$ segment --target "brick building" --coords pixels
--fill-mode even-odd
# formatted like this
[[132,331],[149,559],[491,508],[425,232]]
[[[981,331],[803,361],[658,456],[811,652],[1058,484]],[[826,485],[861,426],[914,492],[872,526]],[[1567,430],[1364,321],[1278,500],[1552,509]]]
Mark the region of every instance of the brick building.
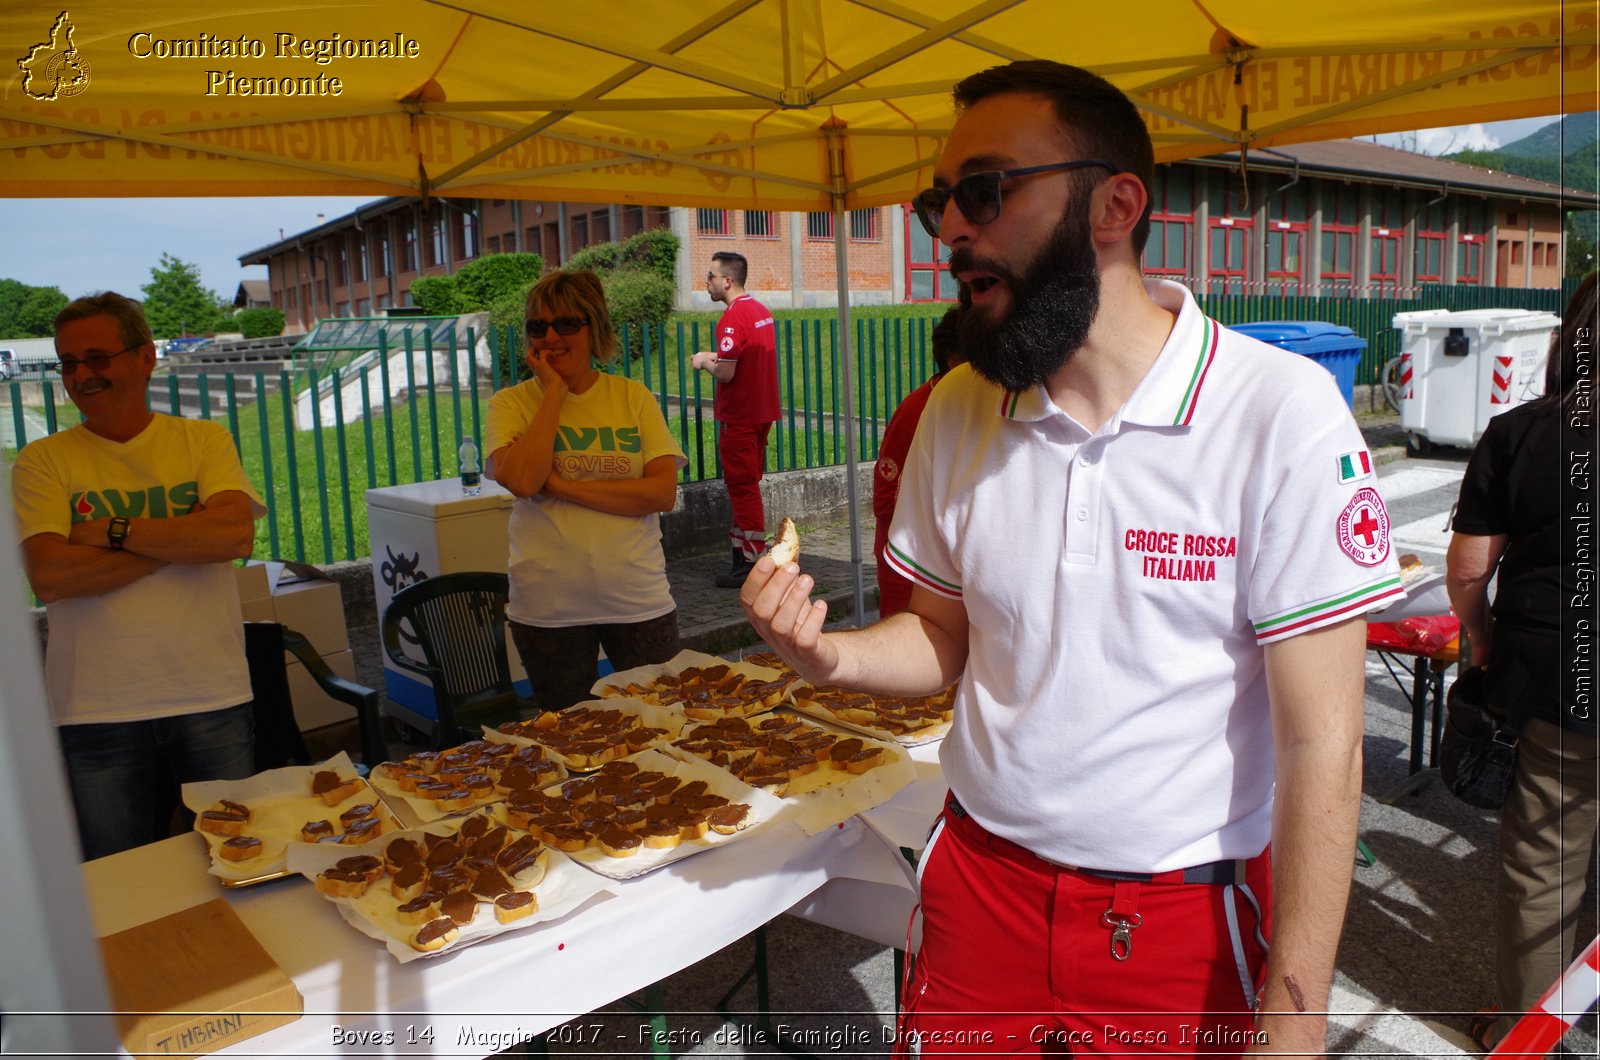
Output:
[[[1204,293],[1402,295],[1419,285],[1437,283],[1523,288],[1558,287],[1565,270],[1563,212],[1596,209],[1600,199],[1589,193],[1358,141],[1334,141],[1252,151],[1242,176],[1238,156],[1218,156],[1157,167],[1151,237],[1144,256],[1147,274],[1179,278]],[[366,316],[409,303],[410,284],[418,275],[447,274],[479,255],[521,251],[539,252],[548,268],[557,267],[582,248],[657,227],[671,227],[683,244],[676,275],[679,307],[711,309],[702,281],[712,253],[723,249],[743,252],[750,261],[749,289],[773,308],[835,304],[837,289],[833,214],[490,200],[388,198],[240,257],[241,264],[266,264],[271,303],[285,311],[289,333],[308,331],[322,316]],[[939,252],[906,205],[849,211],[847,215],[848,287],[853,305],[954,298],[955,291]]]

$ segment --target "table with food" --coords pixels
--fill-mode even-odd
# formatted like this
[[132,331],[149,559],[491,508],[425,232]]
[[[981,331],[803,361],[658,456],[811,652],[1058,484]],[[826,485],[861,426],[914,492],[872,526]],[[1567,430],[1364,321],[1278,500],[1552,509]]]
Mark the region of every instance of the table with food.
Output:
[[948,725],[948,701],[890,702],[806,685],[772,656],[731,662],[687,650],[665,664],[604,676],[586,703],[492,729],[459,746],[379,764],[365,778],[347,757],[185,788],[184,801],[196,814],[195,832],[84,865],[97,935],[109,936],[221,898],[299,993],[305,1014],[209,1051],[257,1055],[337,1055],[336,1040],[403,1042],[408,1054],[449,1053],[466,1025],[473,1033],[535,1035],[643,989],[727,945],[787,910],[898,946],[914,899],[900,848],[919,848],[944,795],[935,742]]

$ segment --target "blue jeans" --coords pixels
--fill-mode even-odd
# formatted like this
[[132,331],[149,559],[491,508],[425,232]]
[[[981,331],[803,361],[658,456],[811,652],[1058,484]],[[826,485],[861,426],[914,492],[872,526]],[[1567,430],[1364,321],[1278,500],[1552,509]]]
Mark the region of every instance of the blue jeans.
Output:
[[230,708],[142,721],[64,725],[57,728],[73,798],[83,856],[87,861],[166,838],[170,833],[173,810],[178,806],[180,784],[194,781],[244,778],[254,774],[254,726],[251,702]]

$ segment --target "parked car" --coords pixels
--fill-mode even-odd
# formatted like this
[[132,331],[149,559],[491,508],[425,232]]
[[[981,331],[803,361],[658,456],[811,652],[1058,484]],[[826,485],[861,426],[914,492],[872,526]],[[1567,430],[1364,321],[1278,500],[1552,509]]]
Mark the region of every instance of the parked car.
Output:
[[13,377],[18,369],[14,351],[10,349],[0,349],[0,380],[7,380]]

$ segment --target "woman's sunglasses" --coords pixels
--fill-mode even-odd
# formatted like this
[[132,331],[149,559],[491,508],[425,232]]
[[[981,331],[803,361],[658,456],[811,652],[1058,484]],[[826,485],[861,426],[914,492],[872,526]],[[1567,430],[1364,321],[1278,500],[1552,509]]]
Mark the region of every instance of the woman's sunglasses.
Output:
[[1117,167],[1101,159],[1083,160],[1001,170],[974,172],[963,177],[951,187],[932,187],[917,194],[912,201],[917,216],[930,236],[938,239],[947,203],[953,198],[967,222],[978,225],[990,224],[1000,216],[1002,203],[1002,181],[1040,173],[1094,167],[1102,167],[1114,173],[1119,171]]
[[586,317],[564,316],[548,321],[530,318],[526,322],[526,335],[532,339],[543,339],[551,329],[559,336],[572,336],[591,322]]

